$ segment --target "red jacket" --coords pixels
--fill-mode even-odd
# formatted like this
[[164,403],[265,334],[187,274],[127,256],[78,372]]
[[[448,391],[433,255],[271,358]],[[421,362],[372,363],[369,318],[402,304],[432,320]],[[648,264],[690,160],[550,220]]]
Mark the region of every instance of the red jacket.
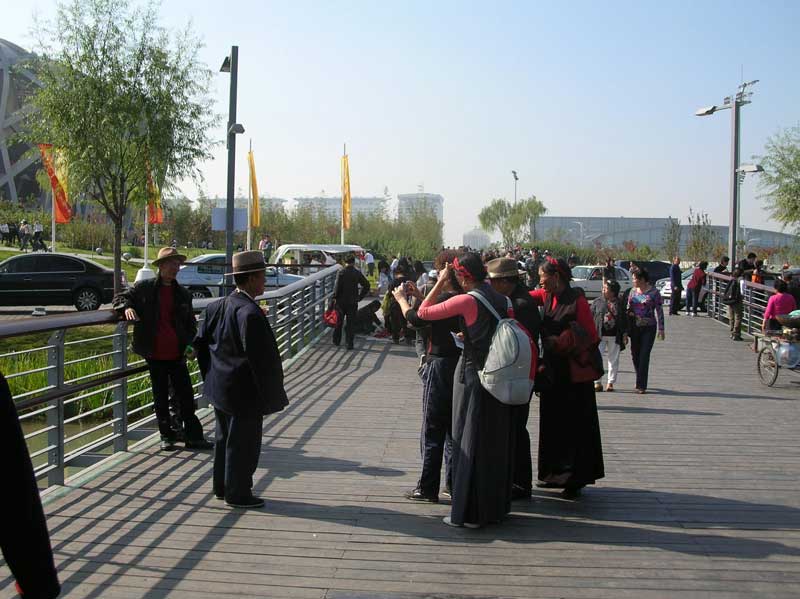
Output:
[[704,285],[706,281],[706,273],[702,270],[700,268],[696,268],[687,286],[687,289],[693,289],[696,287]]

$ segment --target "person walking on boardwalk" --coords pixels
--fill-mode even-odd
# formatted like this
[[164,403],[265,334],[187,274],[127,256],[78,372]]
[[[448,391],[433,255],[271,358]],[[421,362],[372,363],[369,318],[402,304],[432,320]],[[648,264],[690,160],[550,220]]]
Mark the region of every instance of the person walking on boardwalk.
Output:
[[575,499],[580,496],[582,488],[604,477],[604,468],[601,437],[594,386],[594,382],[602,372],[599,363],[593,369],[585,366],[593,357],[599,361],[597,346],[599,340],[588,302],[578,291],[570,287],[571,271],[564,260],[550,257],[540,266],[540,288],[529,293],[535,302],[543,307],[541,332],[543,351],[543,368],[536,376],[540,399],[538,474],[539,487],[563,488],[562,495],[565,499]]
[[171,385],[178,408],[178,418],[183,421],[185,446],[191,449],[209,449],[214,446],[204,438],[202,427],[195,413],[194,392],[186,361],[194,357],[194,351],[190,345],[197,329],[190,292],[176,281],[176,277],[181,264],[187,259],[174,248],[166,247],[159,250],[158,257],[151,263],[159,269],[156,278],[144,280],[114,297],[112,306],[127,320],[135,322],[132,349],[146,360],[151,377],[154,406],[161,439],[161,449],[167,451],[175,449],[176,431],[172,429],[169,408],[169,390]]
[[[537,305],[529,294],[529,290],[523,283],[520,277],[527,274],[525,270],[520,270],[516,260],[505,258],[496,258],[486,264],[490,284],[494,290],[511,299],[515,319],[527,330],[534,342],[534,346],[538,347],[541,319]],[[511,407],[515,433],[514,444],[514,472],[512,490],[512,499],[531,498],[533,481],[530,437],[527,427],[531,403]]]
[[672,264],[669,271],[670,275],[671,294],[670,301],[670,308],[669,312],[671,316],[675,316],[679,315],[683,287],[682,276],[682,272],[680,266],[680,256],[674,256]]
[[[397,287],[393,293],[407,321],[419,331],[424,327],[429,327],[429,332],[425,337],[426,341],[421,371],[423,386],[422,408],[423,414],[420,444],[422,467],[419,479],[415,488],[404,494],[405,498],[414,501],[438,502],[441,478],[441,470],[443,459],[445,466],[445,482],[444,495],[450,499],[452,492],[452,419],[454,378],[461,351],[456,344],[452,334],[460,331],[458,317],[428,322],[418,317],[416,309],[412,308],[402,287]],[[451,279],[440,286],[439,304],[457,295],[460,291]],[[421,302],[424,298],[415,284],[408,282],[410,295]],[[437,256],[437,263],[443,266],[443,261]],[[452,252],[444,251],[445,255]]]
[[643,395],[647,389],[651,353],[656,337],[665,340],[664,319],[661,295],[657,289],[650,284],[648,271],[642,267],[633,277],[633,286],[627,301],[626,308],[632,359],[636,375],[636,392]]
[[354,343],[358,303],[370,292],[370,284],[361,272],[355,268],[355,257],[351,255],[345,259],[345,267],[338,272],[333,297],[333,303],[342,316],[339,320],[333,332],[332,341],[334,345],[339,346],[341,342],[342,329],[344,326],[346,339],[346,348],[350,350],[354,348]]
[[261,448],[263,416],[280,411],[288,405],[280,353],[267,317],[254,299],[265,291],[265,259],[262,251],[245,251],[233,255],[232,269],[236,290],[228,296],[208,306],[195,342],[198,359],[204,382],[203,394],[214,407],[216,419],[216,442],[213,471],[213,490],[216,497],[232,507],[255,508],[263,506],[264,501],[252,494],[253,475],[257,467]]
[[464,338],[462,355],[456,368],[453,397],[453,455],[452,459],[453,479],[451,514],[443,520],[449,525],[476,528],[489,523],[500,522],[510,510],[513,469],[512,459],[513,425],[511,407],[500,402],[484,389],[478,377],[478,372],[484,365],[495,329],[498,321],[483,304],[469,293],[460,294],[439,303],[444,284],[454,271],[458,283],[464,290],[480,294],[498,313],[513,316],[513,310],[508,309],[508,299],[495,291],[485,283],[487,272],[479,254],[467,253],[456,258],[440,272],[437,282],[417,310],[417,315],[428,322],[458,317]]
[[[590,306],[594,320],[596,329],[600,339],[600,344],[598,348],[601,354],[607,354],[608,375],[605,391],[613,392],[619,368],[619,354],[625,347],[624,337],[627,331],[626,312],[621,305],[619,296],[620,286],[616,280],[606,281],[601,296],[595,299]],[[601,380],[597,380],[594,387],[596,392],[603,391]]]

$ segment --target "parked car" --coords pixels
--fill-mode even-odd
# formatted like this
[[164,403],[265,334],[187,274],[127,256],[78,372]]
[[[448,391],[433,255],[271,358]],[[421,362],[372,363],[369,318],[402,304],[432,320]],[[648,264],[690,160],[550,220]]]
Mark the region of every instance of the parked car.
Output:
[[[589,300],[594,299],[600,296],[602,292],[604,266],[598,265],[580,265],[572,268],[573,281],[571,282],[571,286],[576,287],[581,287]],[[630,273],[622,267],[615,267],[617,281],[620,285],[620,291],[623,292],[632,286],[632,281]]]
[[[357,245],[321,244],[284,244],[279,247],[270,259],[271,263],[291,265],[286,267],[300,274],[308,275],[329,265],[335,264],[341,261],[348,255],[355,255],[358,262],[357,266],[364,271],[362,262],[365,252],[363,248]],[[307,267],[313,262],[320,265],[317,267]]]
[[[670,278],[667,277],[658,281],[654,284],[661,294],[664,305],[671,305],[672,291]],[[683,288],[681,292],[681,304],[678,309],[682,309],[686,304],[687,291],[686,288],[696,268],[692,267],[682,271]],[[706,305],[707,287],[702,287],[699,298],[699,311],[706,311]]]
[[[226,257],[224,253],[212,253],[198,256],[186,262],[181,268],[177,276],[177,281],[182,285],[188,288],[194,298],[199,299],[219,296],[225,272],[225,261]],[[282,287],[304,278],[301,276],[280,272],[275,267],[267,267],[266,289]]]
[[[30,306],[73,305],[80,311],[96,310],[103,304],[112,301],[114,290],[114,270],[90,260],[71,255],[54,253],[35,253],[14,256],[0,263],[0,305],[11,306]],[[124,270],[121,274],[121,284],[123,288],[128,285]]]
[[628,260],[616,260],[616,265],[630,271],[630,266],[632,263],[641,268],[645,268],[648,272],[650,281],[656,281],[660,279],[669,277],[670,263],[663,261],[642,261],[636,260],[632,261]]

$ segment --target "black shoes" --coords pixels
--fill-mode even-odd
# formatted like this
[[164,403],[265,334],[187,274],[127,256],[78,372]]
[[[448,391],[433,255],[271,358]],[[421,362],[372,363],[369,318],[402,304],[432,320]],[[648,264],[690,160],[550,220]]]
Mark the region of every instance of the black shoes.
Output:
[[176,449],[175,444],[175,440],[167,437],[161,437],[160,448],[163,451],[173,451]]
[[439,500],[438,495],[433,495],[425,494],[420,488],[416,488],[411,491],[405,493],[404,496],[407,499],[414,501],[427,502],[434,503],[438,503]]
[[535,482],[535,486],[538,488],[564,488],[564,485],[562,484],[551,482],[540,481],[542,480]]
[[513,484],[511,494],[511,499],[514,500],[530,499],[532,495],[532,490],[517,484]]
[[209,441],[204,438],[198,439],[200,440],[186,441],[184,446],[188,449],[206,450],[214,448],[214,443]]
[[581,491],[581,487],[566,487],[560,494],[562,498],[569,500],[574,500],[580,497],[582,493]]
[[251,495],[251,496],[243,498],[235,498],[228,500],[227,498],[225,501],[226,505],[231,507],[242,508],[258,508],[263,507],[265,503],[264,500],[257,497]]

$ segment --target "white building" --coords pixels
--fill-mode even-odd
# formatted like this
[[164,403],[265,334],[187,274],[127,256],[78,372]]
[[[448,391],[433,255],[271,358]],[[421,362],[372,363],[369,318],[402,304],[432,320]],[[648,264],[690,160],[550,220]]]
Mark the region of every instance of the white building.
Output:
[[[341,219],[341,197],[300,197],[295,199],[297,209],[309,208],[315,211],[323,211],[331,217]],[[355,196],[351,198],[351,216],[355,217],[360,214],[367,215],[379,214],[384,216],[386,207],[384,197],[363,197]]]
[[482,250],[490,245],[491,241],[490,237],[484,230],[477,228],[463,234],[463,245],[470,248]]
[[443,207],[444,199],[441,195],[421,192],[410,194],[398,194],[398,218],[401,219],[407,218],[415,209],[420,209],[426,206],[433,210],[439,222],[443,224]]

